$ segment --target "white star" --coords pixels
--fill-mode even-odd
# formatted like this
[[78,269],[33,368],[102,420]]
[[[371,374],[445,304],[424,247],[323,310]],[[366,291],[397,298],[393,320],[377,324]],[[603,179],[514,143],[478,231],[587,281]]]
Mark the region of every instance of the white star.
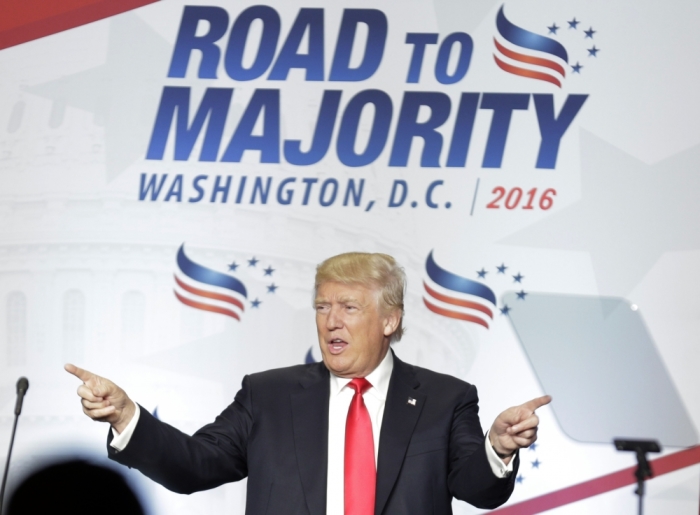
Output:
[[700,189],[700,174],[695,173],[700,164],[700,146],[694,147],[651,166],[641,162],[615,147],[585,131],[581,131],[582,179],[582,197],[578,202],[504,239],[506,244],[589,252],[600,293],[625,296],[638,284],[664,252],[700,249],[700,204],[697,200],[697,193]]

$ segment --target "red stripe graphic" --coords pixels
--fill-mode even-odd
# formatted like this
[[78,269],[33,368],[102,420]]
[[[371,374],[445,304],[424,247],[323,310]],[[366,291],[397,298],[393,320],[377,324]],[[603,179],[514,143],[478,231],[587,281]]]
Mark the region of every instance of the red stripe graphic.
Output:
[[[559,490],[496,510],[490,513],[502,515],[533,515],[562,506],[598,495],[636,483],[635,473],[636,465],[610,474]],[[651,461],[655,477],[679,470],[700,463],[700,446],[695,446],[688,449],[656,459]]]
[[448,304],[464,307],[476,310],[481,312],[493,319],[493,314],[491,310],[484,306],[475,302],[455,298],[439,293],[431,288],[424,282],[425,290],[434,298]]
[[12,7],[3,5],[3,12],[0,18],[0,49],[3,49],[83,25],[109,17],[152,3],[158,0],[59,0],[22,0],[11,2],[3,2],[3,4],[12,3]]
[[487,322],[475,316],[469,315],[467,314],[449,310],[431,304],[428,300],[424,298],[424,302],[427,308],[431,311],[437,314],[447,317],[461,320],[475,323],[483,326],[489,328]]
[[510,65],[502,61],[495,55],[494,56],[496,63],[501,69],[509,73],[521,76],[549,82],[561,88],[561,84],[559,80],[554,77],[547,74]]
[[194,308],[217,313],[229,316],[236,319],[240,321],[240,318],[238,314],[232,311],[222,307],[211,305],[205,303],[197,302],[181,296],[178,292],[174,290],[175,296],[184,304]]
[[177,283],[181,288],[190,293],[204,297],[222,301],[230,303],[238,307],[244,312],[244,306],[238,299],[225,295],[195,288],[186,284],[180,280],[177,276],[174,276]]
[[555,62],[547,59],[530,56],[512,51],[502,45],[494,38],[494,42],[498,50],[505,56],[517,61],[549,68],[558,72],[565,77],[566,73],[563,67]]

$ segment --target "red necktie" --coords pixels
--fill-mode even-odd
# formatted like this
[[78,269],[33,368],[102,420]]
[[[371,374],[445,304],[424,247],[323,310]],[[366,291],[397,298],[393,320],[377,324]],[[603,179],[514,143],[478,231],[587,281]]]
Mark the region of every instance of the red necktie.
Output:
[[362,396],[372,386],[365,378],[355,378],[347,385],[355,391],[349,410],[346,424],[344,470],[344,497],[345,515],[373,515],[375,504],[376,480],[376,472],[373,435],[370,417]]

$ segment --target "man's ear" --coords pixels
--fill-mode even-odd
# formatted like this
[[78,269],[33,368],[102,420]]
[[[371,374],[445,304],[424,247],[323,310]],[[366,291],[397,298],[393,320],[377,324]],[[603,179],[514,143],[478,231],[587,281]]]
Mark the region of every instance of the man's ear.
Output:
[[383,322],[384,324],[384,336],[389,336],[394,333],[397,329],[401,320],[401,314],[400,310],[393,309],[386,315]]

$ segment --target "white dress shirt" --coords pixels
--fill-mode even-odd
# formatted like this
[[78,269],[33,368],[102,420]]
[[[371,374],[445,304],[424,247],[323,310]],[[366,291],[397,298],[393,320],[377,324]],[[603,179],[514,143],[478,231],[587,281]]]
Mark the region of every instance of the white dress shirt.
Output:
[[[355,391],[347,386],[352,379],[339,377],[331,373],[330,383],[328,449],[327,494],[326,515],[344,515],[344,459],[346,423],[349,409]],[[386,356],[380,363],[378,367],[365,378],[372,386],[364,393],[363,398],[371,420],[374,444],[375,466],[377,462],[380,432],[393,364],[393,357],[391,352],[387,352]]]
[[[346,386],[352,379],[339,377],[331,373],[330,380],[328,443],[327,500],[326,515],[344,515],[344,456],[346,420],[354,390]],[[388,352],[377,368],[365,378],[373,386],[364,393],[363,398],[372,423],[375,455],[375,464],[377,463],[379,440],[384,411],[390,380],[394,365],[392,352]],[[113,438],[110,444],[116,451],[121,451],[127,446],[139,419],[141,409],[137,409],[134,416],[125,429],[119,434],[112,428]],[[509,475],[513,468],[513,460],[507,465],[498,457],[489,442],[487,433],[485,445],[487,457],[495,476],[501,478]]]
[[[330,384],[327,485],[326,515],[344,515],[344,464],[345,430],[348,411],[355,391],[347,386],[351,379],[339,377],[331,373]],[[363,396],[371,420],[373,431],[375,458],[375,466],[377,462],[380,432],[390,380],[394,364],[391,350],[375,370],[366,377],[367,381],[372,385]],[[486,453],[493,472],[499,478],[505,477],[513,471],[513,460],[507,465],[498,457],[489,442],[487,433],[486,444]]]

